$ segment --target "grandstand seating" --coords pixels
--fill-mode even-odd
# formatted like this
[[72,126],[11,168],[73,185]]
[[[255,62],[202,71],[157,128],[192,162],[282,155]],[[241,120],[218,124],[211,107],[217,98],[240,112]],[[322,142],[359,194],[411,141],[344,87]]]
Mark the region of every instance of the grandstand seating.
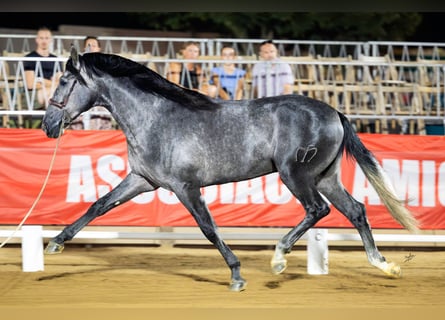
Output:
[[[307,95],[323,101],[343,112],[355,122],[358,130],[374,132],[396,132],[407,126],[405,133],[425,133],[425,121],[436,123],[444,120],[444,70],[445,60],[441,60],[441,53],[445,44],[395,42],[391,43],[369,42],[346,42],[277,40],[282,60],[290,64],[295,74],[294,92]],[[164,76],[169,62],[177,57],[178,48],[188,41],[195,40],[200,43],[203,54],[200,59],[208,68],[222,61],[216,53],[223,43],[233,43],[238,53],[237,65],[247,71],[245,98],[251,97],[250,78],[250,71],[253,65],[258,59],[254,52],[261,39],[205,39],[110,37],[99,37],[105,44],[105,52],[112,53],[113,48],[118,48],[116,53],[141,63]],[[1,98],[0,111],[2,127],[9,127],[9,112],[22,110],[30,112],[34,109],[30,97],[17,94],[23,85],[21,70],[23,52],[14,52],[13,44],[20,38],[16,36],[13,41],[7,41],[7,45],[0,60],[0,94]],[[56,50],[63,61],[68,57],[68,50],[64,46],[67,42],[78,43],[81,36],[56,36]],[[29,41],[33,38],[28,35],[21,37],[22,41]],[[20,48],[30,48],[29,44],[23,43]],[[6,39],[6,35],[0,35],[0,41]],[[150,45],[151,51],[143,50]],[[15,70],[12,76],[9,69]]]

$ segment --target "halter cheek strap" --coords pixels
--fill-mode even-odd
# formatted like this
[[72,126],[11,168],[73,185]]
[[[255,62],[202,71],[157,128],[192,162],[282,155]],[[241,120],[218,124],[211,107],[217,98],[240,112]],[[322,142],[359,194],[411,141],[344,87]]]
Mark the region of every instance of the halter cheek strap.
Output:
[[49,102],[49,104],[54,106],[60,109],[64,109],[64,108],[68,102],[68,100],[71,94],[74,89],[74,87],[77,82],[78,81],[74,81],[73,84],[70,89],[67,95],[63,100],[62,102],[55,101],[54,99],[50,98],[48,102]]

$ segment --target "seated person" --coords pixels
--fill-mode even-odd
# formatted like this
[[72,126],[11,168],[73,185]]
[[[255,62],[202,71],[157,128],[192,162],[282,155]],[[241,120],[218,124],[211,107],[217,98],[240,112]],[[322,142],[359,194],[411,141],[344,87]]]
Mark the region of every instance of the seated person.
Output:
[[255,64],[252,70],[252,84],[254,91],[254,96],[260,98],[294,93],[293,90],[294,77],[290,65],[286,63],[279,63],[278,51],[276,46],[272,40],[266,40],[260,44],[259,54],[261,62]]
[[[24,61],[25,79],[26,88],[30,91],[36,89],[37,91],[37,102],[42,106],[47,106],[49,100],[58,84],[59,79],[62,74],[63,67],[59,62],[51,61],[40,61],[40,68],[37,64],[37,61]],[[50,47],[53,40],[51,31],[47,27],[42,27],[37,30],[36,40],[36,49],[25,56],[26,57],[35,57],[39,58],[58,57],[55,55],[50,53]],[[59,65],[57,70],[56,66],[57,62]]]
[[[214,98],[217,94],[216,86],[209,84],[206,78],[201,64],[190,62],[183,63],[173,62],[168,65],[167,78],[168,80],[181,86],[189,89],[194,90]],[[200,52],[199,44],[195,42],[188,42],[182,51],[182,55],[185,60],[194,60],[199,58]]]
[[[89,119],[88,128],[84,128],[84,120],[83,115],[79,116],[70,126],[70,129],[79,130],[83,129],[96,130],[108,130],[113,129],[113,119],[111,115],[107,109],[101,106],[97,106],[90,109],[90,111],[97,112],[102,112],[98,114],[89,113]],[[97,52],[101,52],[101,46],[100,42],[98,38],[93,36],[87,36],[84,40],[84,53]]]
[[243,98],[244,86],[246,71],[235,66],[234,61],[236,54],[235,49],[228,46],[226,46],[221,49],[221,59],[226,61],[222,66],[216,67],[212,69],[212,73],[211,84],[215,84],[218,89],[218,97],[225,100],[239,100]]

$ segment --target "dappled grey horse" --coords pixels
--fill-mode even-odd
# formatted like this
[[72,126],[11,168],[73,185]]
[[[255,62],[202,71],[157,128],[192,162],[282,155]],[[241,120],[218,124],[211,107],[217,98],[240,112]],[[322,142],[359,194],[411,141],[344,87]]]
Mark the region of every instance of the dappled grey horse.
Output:
[[350,220],[360,234],[370,263],[389,275],[398,278],[401,269],[395,264],[386,262],[376,247],[367,219],[364,205],[355,200],[344,188],[340,180],[340,167],[344,151],[356,160],[395,220],[411,231],[416,229],[416,221],[397,197],[381,167],[368,149],[362,144],[344,115],[322,102],[299,95],[289,95],[242,101],[217,101],[172,83],[140,64],[118,56],[98,53],[79,54],[73,48],[65,71],[47,109],[42,126],[48,137],[56,138],[69,123],[83,112],[95,106],[103,106],[109,110],[125,134],[128,146],[128,157],[131,171],[119,185],[92,205],[86,213],[50,241],[45,253],[58,253],[63,250],[64,242],[71,239],[92,220],[138,195],[161,187],[173,192],[193,216],[206,238],[217,247],[231,271],[230,290],[241,291],[247,285],[240,273],[240,262],[218,233],[217,228],[200,192],[200,187],[248,179],[278,171],[283,182],[306,210],[305,218],[278,242],[271,262],[272,272],[279,274],[286,268],[285,254],[289,253],[297,240],[310,228],[331,211],[322,195]]

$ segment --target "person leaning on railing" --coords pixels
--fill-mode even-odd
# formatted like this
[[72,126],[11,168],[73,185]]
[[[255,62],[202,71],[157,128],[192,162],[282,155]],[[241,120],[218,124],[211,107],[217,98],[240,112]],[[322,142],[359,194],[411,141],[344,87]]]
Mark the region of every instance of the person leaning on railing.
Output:
[[224,46],[221,50],[221,59],[225,61],[221,66],[214,67],[212,70],[212,74],[211,78],[210,83],[215,85],[218,89],[218,97],[224,100],[239,100],[243,98],[245,79],[246,71],[240,68],[236,67],[234,62],[236,57],[235,49],[229,46]]
[[[171,62],[168,67],[167,78],[170,81],[188,89],[194,90],[214,98],[217,94],[217,90],[216,86],[209,84],[205,72],[201,63],[188,62],[184,63],[180,62]],[[194,42],[187,42],[182,51],[182,56],[184,60],[195,60],[199,58],[200,54],[200,48],[198,43]]]
[[[24,61],[25,79],[27,89],[30,90],[37,89],[37,101],[41,107],[46,108],[47,102],[53,93],[58,84],[59,79],[62,74],[61,71],[55,73],[57,61],[39,61],[41,68],[39,68],[36,61]],[[40,27],[37,31],[35,40],[36,44],[36,49],[24,56],[26,57],[41,58],[58,57],[50,52],[50,48],[53,40],[51,30],[46,27]],[[62,70],[62,66],[59,64],[59,70]]]
[[254,96],[259,98],[287,94],[291,94],[293,90],[294,77],[290,65],[286,63],[279,62],[278,51],[276,46],[272,40],[265,40],[260,45],[259,54],[261,62],[255,64],[252,70],[252,84],[254,92]]

